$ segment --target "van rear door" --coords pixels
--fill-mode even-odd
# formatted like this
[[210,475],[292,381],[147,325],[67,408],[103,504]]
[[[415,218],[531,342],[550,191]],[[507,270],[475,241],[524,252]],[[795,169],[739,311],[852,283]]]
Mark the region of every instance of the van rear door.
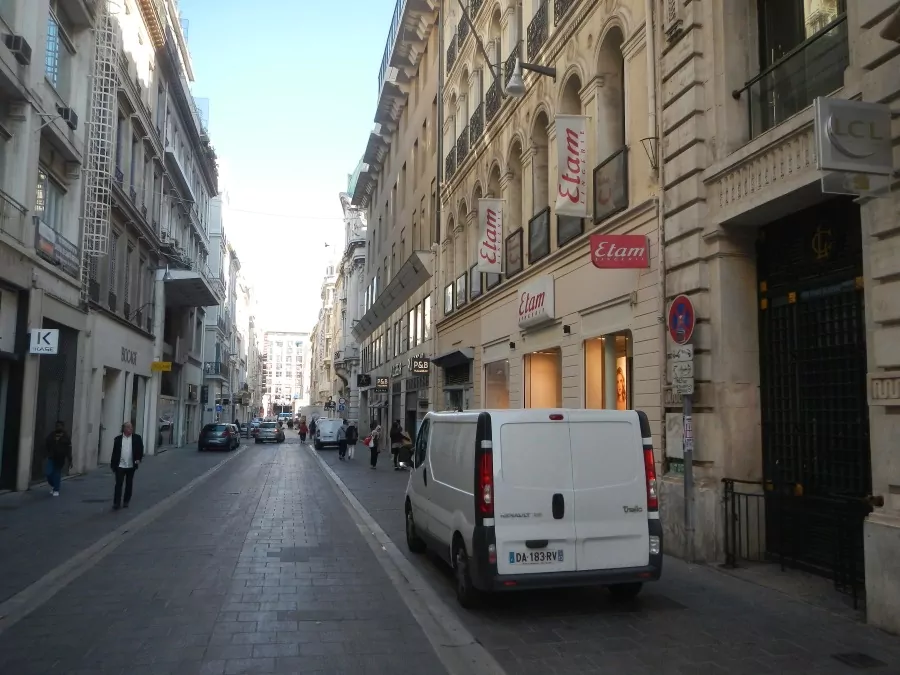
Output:
[[575,535],[573,479],[568,426],[564,421],[552,421],[547,417],[540,418],[524,412],[519,420],[514,417],[494,428],[494,507],[498,573],[504,575],[575,571]]
[[643,566],[649,564],[649,540],[646,481],[639,419],[636,411],[574,410],[567,412],[572,451],[575,529],[577,537],[576,560],[577,570],[600,570]]

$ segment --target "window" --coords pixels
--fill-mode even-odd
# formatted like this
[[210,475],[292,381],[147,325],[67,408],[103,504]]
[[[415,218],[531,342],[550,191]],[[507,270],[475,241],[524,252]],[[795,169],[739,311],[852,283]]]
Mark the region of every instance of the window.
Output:
[[555,408],[562,407],[562,381],[561,350],[558,348],[526,354],[524,358],[525,392],[525,408]]
[[494,288],[500,284],[502,277],[501,273],[485,273],[485,291],[488,291]]
[[454,284],[450,283],[445,287],[444,294],[444,315],[449,314],[453,312],[454,290]]
[[482,274],[477,269],[477,264],[470,267],[470,278],[469,282],[470,294],[470,299],[474,300],[482,295]]
[[109,261],[108,289],[110,294],[115,294],[118,287],[117,280],[117,264],[119,233],[112,233],[110,237],[108,255]]
[[408,312],[408,349],[411,349],[416,346],[416,339],[417,333],[415,323],[415,307]]
[[126,255],[124,263],[124,281],[123,302],[130,305],[131,275],[131,258],[133,254],[133,248],[129,245],[126,249]]
[[458,277],[456,281],[456,307],[459,308],[465,305],[467,301],[467,273],[464,273]]
[[136,170],[139,159],[139,154],[138,150],[139,146],[139,142],[137,137],[132,135],[131,146],[130,171],[129,182],[130,186],[133,191],[136,187]]
[[533,264],[539,260],[550,254],[550,239],[549,235],[550,213],[549,207],[546,207],[532,218],[529,222],[528,227],[529,238],[528,243],[528,254],[529,264]]
[[71,58],[75,51],[72,43],[58,14],[52,8],[48,15],[47,30],[47,38],[45,58],[45,77],[61,95],[69,93],[65,91],[70,66]]
[[598,337],[586,340],[584,344],[585,372],[585,409],[605,409],[626,410],[632,408],[631,386],[630,388],[632,361],[632,340],[630,332]]
[[423,327],[422,332],[424,341],[431,339],[431,316],[432,312],[431,305],[431,297],[430,295],[423,301]]
[[523,230],[520,228],[508,236],[505,243],[506,267],[506,279],[510,278],[522,271],[523,267],[522,242],[523,236]]
[[415,466],[419,466],[423,464],[427,455],[428,434],[430,427],[430,421],[428,419],[422,423],[416,438],[415,453]]
[[510,408],[509,385],[509,363],[508,359],[488,363],[484,367],[485,382],[484,403],[483,407],[487,409],[506,409]]
[[62,232],[65,193],[61,186],[48,175],[44,170],[39,169],[36,189],[35,212],[43,222],[58,232]]
[[424,342],[424,332],[422,327],[423,321],[423,307],[422,303],[418,303],[415,308],[416,339],[416,346]]

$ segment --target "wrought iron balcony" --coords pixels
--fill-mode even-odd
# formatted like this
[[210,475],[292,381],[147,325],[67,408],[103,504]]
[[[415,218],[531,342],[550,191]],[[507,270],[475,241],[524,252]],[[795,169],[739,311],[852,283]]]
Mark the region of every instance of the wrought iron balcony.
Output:
[[446,70],[448,74],[451,71],[456,60],[457,52],[457,45],[456,34],[451,38],[447,47],[446,56]]
[[547,0],[542,0],[540,6],[529,24],[527,31],[527,54],[530,61],[534,59],[546,42],[549,36],[548,25],[548,9]]
[[462,131],[456,143],[457,159],[457,163],[460,164],[464,161],[469,151],[469,126],[467,125]]
[[209,376],[218,376],[226,378],[229,376],[230,370],[229,364],[226,362],[215,361],[213,362],[204,362],[204,375]]
[[470,16],[474,19],[477,15],[484,3],[484,0],[470,0]]
[[488,125],[494,118],[497,114],[499,110],[501,102],[501,94],[498,81],[494,81],[487,91],[485,101],[485,124]]
[[469,24],[465,17],[462,17],[458,23],[457,28],[457,45],[460,52],[470,32]]
[[568,12],[576,2],[576,0],[554,0],[554,26],[558,26],[565,18]]
[[521,42],[517,42],[509,55],[504,62],[504,70],[503,72],[504,84],[508,84],[514,69],[516,60],[519,57]]
[[448,180],[452,178],[456,171],[457,164],[456,159],[456,148],[454,144],[445,159],[445,180]]
[[23,244],[24,240],[25,217],[28,210],[3,191],[0,189],[0,231],[10,236]]
[[846,12],[780,58],[732,94],[736,100],[746,95],[751,139],[756,137],[811,105],[816,97],[828,95],[843,86],[844,72],[849,64],[849,52],[847,18]]
[[475,111],[471,117],[469,123],[469,145],[472,146],[479,140],[483,133],[484,129],[484,115],[485,105],[482,101],[476,108]]
[[124,181],[124,173],[119,167],[115,167],[115,180],[122,188]]
[[111,311],[115,312],[117,308],[117,297],[114,292],[110,291],[108,294],[108,306]]

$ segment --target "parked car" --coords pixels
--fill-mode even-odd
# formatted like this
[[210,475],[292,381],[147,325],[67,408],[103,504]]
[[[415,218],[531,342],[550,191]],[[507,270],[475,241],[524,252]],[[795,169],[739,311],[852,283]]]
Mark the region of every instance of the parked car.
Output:
[[321,450],[326,447],[338,447],[337,433],[342,424],[342,419],[333,419],[319,418],[316,422],[316,429],[314,441],[314,446],[316,450]]
[[413,553],[431,549],[450,563],[455,571],[457,601],[466,608],[476,604],[482,592],[573,586],[604,585],[616,599],[634,598],[646,582],[660,579],[662,568],[662,542],[657,481],[649,421],[642,411],[528,409],[427,414],[417,436],[405,503],[407,545]]
[[282,443],[285,439],[285,435],[282,429],[277,422],[262,422],[259,427],[255,439],[255,443],[274,442]]
[[201,431],[198,442],[198,450],[203,451],[213,449],[217,449],[232,450],[238,447],[240,443],[238,432],[233,424],[221,423],[212,423],[204,426]]

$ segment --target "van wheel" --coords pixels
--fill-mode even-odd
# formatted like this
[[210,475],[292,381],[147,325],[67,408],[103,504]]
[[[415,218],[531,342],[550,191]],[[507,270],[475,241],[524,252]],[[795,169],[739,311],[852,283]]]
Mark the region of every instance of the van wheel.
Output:
[[417,536],[412,510],[410,505],[407,505],[406,510],[406,539],[409,550],[414,553],[421,553],[425,552],[426,548],[425,542]]
[[609,586],[608,589],[613,600],[618,601],[626,601],[635,599],[642,589],[643,584],[640,582],[633,582],[631,583],[618,584]]
[[469,571],[469,566],[468,557],[464,546],[461,542],[456,545],[454,557],[454,568],[456,580],[456,597],[458,602],[463,608],[470,609],[476,607],[479,603],[480,598],[479,593],[472,583]]

